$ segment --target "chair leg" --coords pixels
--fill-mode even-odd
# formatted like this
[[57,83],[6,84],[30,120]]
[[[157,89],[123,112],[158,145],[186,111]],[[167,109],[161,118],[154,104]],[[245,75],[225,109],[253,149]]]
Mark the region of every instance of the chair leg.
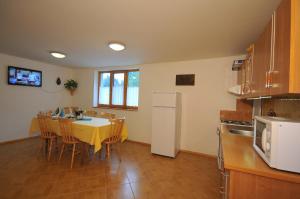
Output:
[[110,144],[107,144],[106,146],[107,148],[106,147],[107,150],[106,152],[107,154],[108,159],[110,156],[110,151],[111,153],[110,148]]
[[63,143],[62,146],[59,158],[59,162],[61,160],[63,152],[64,152],[65,143]]
[[50,161],[51,153],[53,141],[53,139],[50,139],[50,142],[48,152],[48,161]]
[[74,156],[75,152],[76,144],[73,144],[72,158],[71,161],[71,168],[72,170],[74,160]]

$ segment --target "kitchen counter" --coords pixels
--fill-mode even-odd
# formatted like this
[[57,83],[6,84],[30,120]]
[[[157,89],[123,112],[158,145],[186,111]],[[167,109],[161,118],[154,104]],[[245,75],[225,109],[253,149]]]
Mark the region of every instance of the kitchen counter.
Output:
[[225,169],[238,171],[251,174],[272,178],[280,180],[292,182],[296,183],[300,183],[300,174],[288,172],[281,171],[276,169],[273,169],[267,165],[261,157],[257,154],[252,145],[253,138],[239,135],[235,135],[228,132],[227,126],[221,125],[221,133],[223,152],[224,161],[224,165]]

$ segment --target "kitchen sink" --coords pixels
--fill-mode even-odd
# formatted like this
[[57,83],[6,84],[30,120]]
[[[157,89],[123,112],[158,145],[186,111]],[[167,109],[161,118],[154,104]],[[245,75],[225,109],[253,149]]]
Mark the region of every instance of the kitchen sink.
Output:
[[233,134],[237,134],[246,136],[250,136],[253,137],[253,131],[246,130],[234,129],[230,129],[229,132]]
[[253,127],[249,126],[239,126],[229,125],[231,126],[226,126],[228,127],[229,133],[234,134],[240,135],[253,137],[254,131],[253,132]]

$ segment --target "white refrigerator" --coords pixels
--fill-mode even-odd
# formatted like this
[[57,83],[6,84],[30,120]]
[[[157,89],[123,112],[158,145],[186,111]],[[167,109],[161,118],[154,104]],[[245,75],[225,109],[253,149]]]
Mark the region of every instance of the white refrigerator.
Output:
[[152,134],[151,149],[151,153],[166,156],[175,158],[178,151],[180,147],[180,140],[181,118],[181,94],[176,92],[163,92],[155,91],[152,95]]

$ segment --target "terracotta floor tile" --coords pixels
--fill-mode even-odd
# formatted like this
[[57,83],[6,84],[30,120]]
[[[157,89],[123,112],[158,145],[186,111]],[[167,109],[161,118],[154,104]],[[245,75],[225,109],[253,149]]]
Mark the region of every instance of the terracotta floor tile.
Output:
[[108,174],[106,175],[106,179],[108,184],[125,184],[129,183],[129,180],[127,176],[126,172],[118,172],[120,173]]
[[80,199],[106,199],[107,197],[107,192],[106,188],[98,188],[100,189],[96,189],[83,192],[80,192],[78,195]]
[[134,199],[134,196],[131,188],[129,183],[127,184],[120,184],[108,186],[107,191],[107,198],[110,199]]
[[139,182],[135,183],[131,183],[131,185],[134,195],[136,199],[152,199],[167,198],[166,191],[165,187],[156,186],[152,184],[149,182]]
[[45,153],[38,150],[40,139],[30,139],[24,141],[13,143],[0,145],[0,198],[6,199],[45,198],[67,198],[78,199],[87,198],[91,199],[96,198],[104,199],[113,198],[124,199],[128,198],[165,199],[214,199],[219,198],[218,190],[219,178],[217,167],[216,160],[206,158],[189,154],[181,153],[174,159],[150,154],[150,147],[134,143],[126,142],[121,145],[121,155],[122,161],[120,162],[116,154],[113,150],[111,159],[104,159],[105,150],[95,154],[91,153],[90,159],[82,163],[80,155],[76,156],[73,169],[69,169],[71,152],[67,150],[61,161],[57,162],[58,152],[53,152],[51,161],[47,161]]

